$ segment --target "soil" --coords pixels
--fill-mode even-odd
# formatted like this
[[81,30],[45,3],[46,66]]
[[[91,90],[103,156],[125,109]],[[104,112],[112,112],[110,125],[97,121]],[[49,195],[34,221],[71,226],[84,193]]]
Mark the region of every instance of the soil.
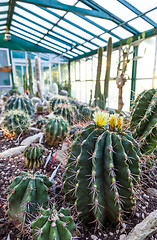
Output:
[[[64,197],[63,184],[62,179],[64,171],[64,166],[60,165],[60,166],[54,179],[53,186],[49,191],[50,200],[51,204],[55,203],[58,210],[61,206],[66,207],[70,207],[73,216],[78,229],[73,232],[74,239],[89,240],[116,240],[120,239],[120,236],[128,234],[136,224],[140,223],[149,213],[157,209],[157,203],[156,198],[152,196],[147,193],[147,188],[153,188],[157,189],[157,167],[155,166],[148,172],[144,170],[141,177],[141,185],[136,193],[136,198],[137,204],[135,208],[133,214],[125,216],[123,224],[119,225],[115,228],[108,224],[106,225],[104,229],[100,231],[94,226],[90,226],[90,228],[85,227],[78,219],[76,212],[73,206],[69,206],[65,201]],[[25,233],[19,231],[16,227],[10,220],[7,215],[7,211],[8,207],[7,202],[7,188],[11,183],[15,177],[19,175],[23,171],[31,171],[26,168],[24,155],[21,154],[17,156],[4,159],[0,158],[0,224],[0,240],[23,240],[31,240],[32,238],[29,227]],[[9,140],[1,134],[0,137],[0,152],[1,152],[12,147],[17,146],[17,142],[13,139]],[[47,175],[45,176],[50,177],[52,173],[60,163],[55,160],[53,164],[51,169],[49,169],[50,163],[47,168],[41,167],[40,169],[36,169],[41,173]],[[61,144],[59,146],[51,148],[49,146],[47,150],[52,150],[54,152],[61,148]],[[32,131],[20,139],[20,142],[25,138],[36,133],[37,132]],[[156,234],[148,239],[152,240],[157,240],[157,234]],[[53,161],[51,157],[50,162]],[[11,238],[6,238],[9,236]]]

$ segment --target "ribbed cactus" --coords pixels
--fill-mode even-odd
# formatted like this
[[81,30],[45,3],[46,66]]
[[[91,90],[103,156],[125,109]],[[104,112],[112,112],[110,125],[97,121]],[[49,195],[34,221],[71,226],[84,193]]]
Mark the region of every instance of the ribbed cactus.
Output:
[[141,93],[137,98],[133,107],[131,115],[132,117],[131,123],[131,127],[133,130],[133,135],[136,139],[138,137],[141,141],[141,145],[142,145],[141,149],[143,153],[147,153],[148,154],[154,151],[157,146],[157,90],[155,89],[149,89],[151,90],[146,90]]
[[92,114],[92,112],[90,108],[86,106],[82,108],[81,113],[82,120],[86,121],[91,120]]
[[54,114],[56,115],[60,115],[64,117],[69,123],[71,125],[75,124],[78,119],[79,115],[78,110],[75,108],[76,107],[69,104],[59,103],[61,104],[57,104],[54,108]]
[[36,107],[36,112],[39,114],[43,113],[43,105],[42,104],[38,104]]
[[139,177],[140,170],[139,167],[139,158],[140,152],[137,144],[130,132],[122,132],[122,116],[117,121],[114,115],[111,118],[109,122],[109,129],[104,128],[104,126],[108,121],[108,116],[100,112],[95,114],[95,120],[96,124],[91,124],[82,131],[77,138],[72,147],[66,167],[66,170],[64,176],[64,186],[67,197],[70,201],[77,201],[75,202],[79,216],[84,223],[87,224],[95,220],[100,226],[105,224],[106,219],[110,221],[111,223],[116,224],[122,219],[123,211],[131,211],[135,203],[134,190],[134,186]]
[[106,70],[104,84],[104,98],[103,96],[104,100],[104,109],[106,106],[106,101],[108,97],[108,91],[110,76],[111,61],[112,49],[112,38],[110,37],[108,41],[107,50],[107,55],[106,66]]
[[16,177],[12,183],[7,189],[10,195],[9,196],[7,200],[8,200],[8,213],[11,217],[19,219],[20,222],[28,222],[26,221],[32,218],[32,214],[35,214],[39,209],[39,207],[46,207],[48,203],[49,199],[47,189],[52,186],[52,182],[50,182],[46,176],[41,174],[38,172],[30,174],[22,171],[21,175]]
[[61,96],[57,96],[53,97],[51,100],[50,98],[49,105],[49,112],[53,111],[55,106],[61,103],[65,104],[69,104],[69,100],[65,97]]
[[76,125],[72,127],[71,128],[69,133],[71,140],[75,140],[78,135],[80,132],[81,130],[82,132],[83,128],[81,125]]
[[42,208],[40,210],[40,214],[37,218],[36,220],[31,223],[31,231],[33,234],[35,240],[47,240],[49,239],[54,240],[52,239],[61,240],[71,240],[72,238],[71,231],[76,228],[76,226],[71,216],[69,216],[70,211],[69,210],[68,208],[61,208],[58,212],[55,208],[55,205],[53,205],[52,209],[48,209],[46,210]]
[[26,158],[26,166],[29,168],[39,168],[43,163],[43,155],[45,151],[45,148],[40,144],[35,144],[37,145],[33,144],[35,145],[30,145],[26,147],[24,151],[24,155]]
[[29,78],[29,91],[30,97],[33,97],[34,93],[33,95],[33,86],[32,73],[31,59],[29,57],[28,59],[28,64]]
[[25,111],[15,110],[11,110],[9,111],[4,113],[3,119],[1,123],[1,127],[4,132],[5,135],[9,137],[17,137],[18,135],[23,134],[27,132],[30,126],[30,122],[31,123],[29,115],[24,112]]
[[43,128],[44,132],[44,136],[47,143],[51,146],[56,145],[65,138],[66,135],[68,131],[68,122],[61,116],[55,116],[52,118],[47,120]]
[[36,127],[40,129],[44,126],[46,122],[46,118],[41,117],[43,116],[38,116],[40,117],[36,120]]
[[27,98],[23,96],[14,96],[10,97],[5,106],[5,109],[6,111],[11,110],[17,109],[19,110],[23,110],[24,112],[30,114],[28,115],[33,115],[34,113],[34,107],[30,99]]

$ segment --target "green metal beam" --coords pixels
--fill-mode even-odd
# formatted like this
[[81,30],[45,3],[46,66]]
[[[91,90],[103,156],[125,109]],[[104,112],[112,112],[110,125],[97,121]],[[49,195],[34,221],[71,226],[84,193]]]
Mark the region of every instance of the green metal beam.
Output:
[[[133,60],[132,68],[132,72],[131,87],[130,102],[130,107],[131,107],[135,98],[135,92],[136,84],[136,80],[137,64],[137,60]],[[133,58],[137,57],[138,53],[138,46],[136,46],[132,49],[134,50],[133,57]]]
[[[89,52],[79,56],[72,59],[70,59],[70,62],[80,59],[82,59],[82,58],[91,56],[95,54],[97,54],[97,49],[95,50],[93,50]],[[151,37],[152,36],[157,35],[157,28],[153,28],[153,29],[146,31],[145,32],[145,38]],[[118,47],[122,44],[123,45],[127,44],[127,42],[130,37],[125,39],[124,39],[120,41],[113,43],[113,48],[117,48]],[[133,42],[137,40],[138,40],[139,35],[141,37],[142,37],[142,33],[141,33],[137,35],[134,35],[132,38],[132,40]],[[104,49],[105,52],[107,46],[105,46]]]
[[53,8],[61,10],[73,12],[79,14],[92,16],[96,17],[103,18],[111,20],[111,18],[108,14],[103,12],[104,11],[98,10],[90,10],[73,6],[61,3],[56,0],[45,0],[47,1],[41,0],[19,0],[22,2],[34,4],[38,6],[49,8]]
[[13,16],[16,3],[16,0],[9,0],[9,7],[7,20],[7,24],[5,25],[7,25],[6,32],[8,32],[10,30],[12,19]]

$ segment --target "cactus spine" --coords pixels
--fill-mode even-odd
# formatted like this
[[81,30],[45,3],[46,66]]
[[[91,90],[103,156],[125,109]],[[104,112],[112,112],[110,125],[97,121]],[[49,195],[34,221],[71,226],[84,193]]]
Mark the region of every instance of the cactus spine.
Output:
[[56,208],[55,210],[55,206],[54,204],[51,210],[50,209],[44,210],[42,207],[40,210],[40,214],[38,218],[30,224],[32,229],[31,232],[33,233],[34,237],[35,240],[49,239],[64,240],[71,240],[72,238],[71,231],[76,227],[74,222],[71,216],[69,216],[69,212],[70,212],[68,208],[62,208],[57,212]]
[[[105,224],[107,218],[111,223],[116,224],[122,219],[122,211],[131,211],[135,203],[134,190],[134,186],[139,177],[139,158],[140,152],[137,144],[129,132],[120,132],[121,126],[119,121],[118,130],[116,126],[115,131],[107,130],[103,127],[108,117],[102,114],[96,113],[95,116],[96,124],[91,124],[84,129],[77,138],[72,147],[66,168],[64,179],[65,192],[67,193],[67,199],[75,202],[79,216],[84,223],[87,224],[92,221],[96,220],[100,226]],[[110,129],[114,129],[114,125],[110,125]]]
[[33,168],[33,169],[37,167],[38,169],[43,163],[43,155],[45,151],[44,147],[40,144],[36,144],[38,145],[30,145],[26,147],[24,151],[24,155],[26,158],[26,166],[29,168]]
[[133,107],[131,115],[132,117],[131,124],[131,128],[134,129],[133,132],[133,136],[140,139],[141,143],[141,151],[148,154],[154,151],[157,146],[157,90],[155,89],[151,89],[146,91],[144,91],[138,96]]
[[28,64],[29,78],[29,93],[31,98],[32,98],[34,94],[33,93],[33,86],[32,75],[32,71],[31,60],[32,59],[28,58]]
[[107,50],[107,55],[106,66],[106,70],[104,84],[104,109],[106,106],[106,100],[108,97],[108,89],[109,85],[110,73],[111,63],[112,47],[112,38],[110,37],[108,41]]
[[68,131],[68,124],[66,120],[61,116],[55,116],[52,118],[47,120],[43,128],[44,130],[44,136],[47,143],[51,146],[56,145],[65,138],[66,134]]
[[47,187],[48,188],[52,186],[52,184],[45,175],[43,175],[38,172],[36,172],[33,176],[33,173],[31,174],[24,172],[20,175],[20,176],[16,177],[12,183],[7,189],[10,195],[9,196],[7,200],[8,200],[9,208],[8,213],[11,217],[16,218],[21,222],[26,222],[30,219],[32,218],[32,214],[33,214],[37,211],[38,211],[40,206],[45,207],[47,206],[49,199],[47,191]]

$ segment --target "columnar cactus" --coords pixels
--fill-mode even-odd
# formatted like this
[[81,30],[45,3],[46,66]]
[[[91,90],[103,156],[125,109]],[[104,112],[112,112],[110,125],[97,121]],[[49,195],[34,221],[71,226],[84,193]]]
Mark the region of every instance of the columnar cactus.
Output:
[[141,93],[137,98],[133,107],[131,115],[132,117],[131,123],[131,127],[133,130],[133,135],[135,138],[139,138],[141,141],[141,149],[143,153],[147,153],[148,154],[154,151],[157,146],[157,90],[155,89],[149,89],[151,90],[146,90]]
[[67,98],[62,96],[57,96],[53,97],[51,100],[50,98],[49,105],[49,111],[50,113],[53,109],[54,111],[55,106],[61,103],[66,104],[70,104]]
[[77,201],[75,202],[80,219],[86,224],[95,220],[98,222],[99,226],[104,225],[107,218],[112,224],[117,224],[122,218],[122,211],[131,211],[135,203],[135,199],[134,186],[138,180],[140,171],[139,166],[139,161],[140,151],[136,142],[133,138],[130,132],[122,132],[122,117],[119,117],[118,122],[113,114],[109,123],[109,129],[107,129],[103,126],[108,122],[108,116],[101,112],[95,114],[95,120],[96,124],[91,124],[82,131],[77,138],[72,147],[64,176],[64,186],[67,197],[70,201]]
[[5,135],[9,137],[16,137],[21,134],[23,134],[27,132],[30,126],[30,122],[31,123],[29,115],[24,112],[24,111],[15,110],[11,110],[7,112],[5,112],[1,125],[1,127]]
[[61,103],[57,105],[54,108],[54,114],[56,115],[60,115],[64,117],[69,123],[71,125],[72,125],[78,121],[79,114],[77,110],[74,106],[67,104]]
[[61,208],[58,212],[55,208],[55,206],[54,204],[51,210],[50,209],[44,210],[42,207],[40,210],[40,214],[37,218],[36,220],[31,223],[31,231],[33,234],[35,240],[42,240],[42,239],[46,240],[50,239],[63,240],[71,240],[72,238],[71,231],[76,227],[74,222],[71,216],[69,216],[70,211],[69,210],[68,208]]
[[68,131],[68,122],[61,116],[55,116],[52,118],[47,120],[43,128],[44,130],[44,136],[47,143],[51,146],[56,145],[65,138],[66,134]]
[[26,147],[24,151],[24,155],[26,158],[26,166],[29,168],[33,168],[33,169],[37,167],[38,169],[43,163],[43,155],[45,151],[45,149],[41,144],[37,144],[35,145],[30,145]]
[[8,200],[8,208],[9,206],[8,213],[10,217],[16,218],[21,222],[27,222],[36,211],[38,211],[40,206],[45,207],[48,205],[49,198],[48,195],[47,189],[52,186],[52,182],[50,182],[46,176],[41,174],[37,171],[34,175],[24,172],[23,171],[21,175],[16,177],[12,183],[7,189],[10,195],[9,196],[7,200]]
[[34,107],[30,99],[27,98],[23,96],[14,96],[10,97],[5,106],[5,110],[7,111],[10,110],[19,109],[17,110],[22,110],[30,115],[33,115],[34,113]]

